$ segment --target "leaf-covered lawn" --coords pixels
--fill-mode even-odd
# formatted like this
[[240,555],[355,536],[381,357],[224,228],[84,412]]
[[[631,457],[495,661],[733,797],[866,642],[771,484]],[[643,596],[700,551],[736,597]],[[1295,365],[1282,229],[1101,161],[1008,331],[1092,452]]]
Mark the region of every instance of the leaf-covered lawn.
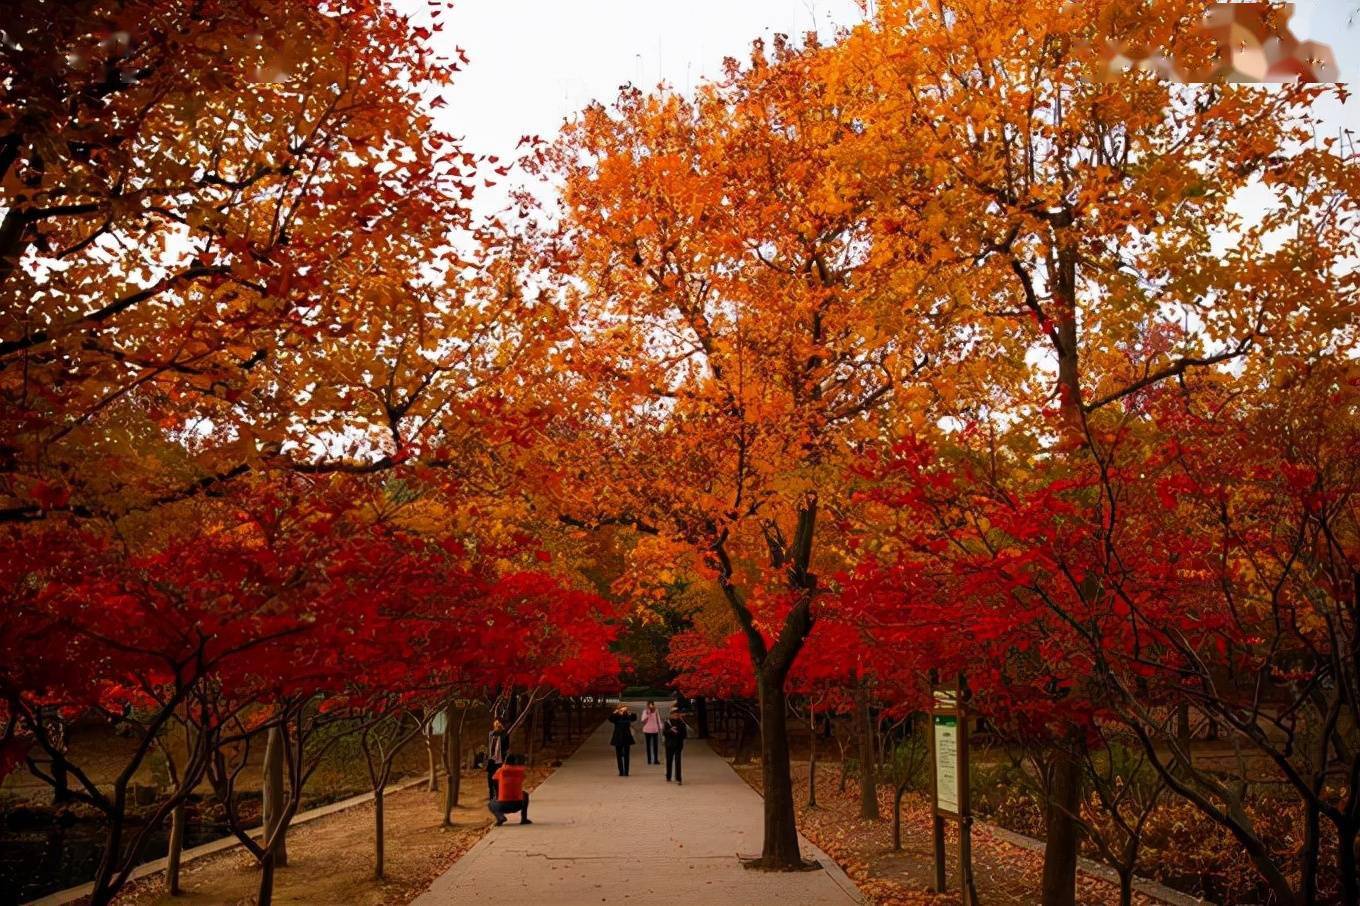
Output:
[[[947,825],[950,894],[931,893],[933,881],[929,803],[920,796],[909,795],[903,802],[902,852],[891,851],[892,790],[886,786],[879,789],[880,821],[859,819],[859,792],[852,779],[841,794],[835,775],[829,771],[819,776],[816,809],[807,808],[807,764],[795,764],[793,769],[799,831],[838,862],[876,906],[905,906],[909,904],[947,904],[961,901],[957,891],[957,838],[952,825]],[[975,827],[973,836],[974,874],[980,899],[989,906],[1031,906],[1035,903],[1042,873],[1042,853],[1026,850]],[[1099,878],[1078,874],[1078,902],[1089,906],[1117,903],[1118,889]],[[760,790],[760,765],[733,765],[751,787]],[[1135,893],[1134,904],[1151,906],[1159,901]]]

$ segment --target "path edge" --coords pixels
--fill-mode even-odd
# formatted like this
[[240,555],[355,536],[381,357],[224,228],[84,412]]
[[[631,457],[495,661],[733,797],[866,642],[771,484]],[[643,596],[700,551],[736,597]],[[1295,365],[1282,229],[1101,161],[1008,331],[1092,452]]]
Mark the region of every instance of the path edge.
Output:
[[815,859],[829,876],[850,898],[855,904],[867,904],[869,900],[843,868],[833,858],[800,832],[799,839],[804,843]]

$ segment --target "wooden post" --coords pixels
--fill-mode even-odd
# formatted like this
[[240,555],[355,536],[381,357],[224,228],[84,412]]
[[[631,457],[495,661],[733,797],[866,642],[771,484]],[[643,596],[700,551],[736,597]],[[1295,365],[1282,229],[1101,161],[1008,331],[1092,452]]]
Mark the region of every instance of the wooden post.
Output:
[[974,885],[971,863],[971,826],[973,820],[971,816],[966,816],[960,820],[959,844],[960,886],[963,906],[977,906],[977,897]]
[[[963,906],[977,906],[977,897],[971,861],[971,816],[968,774],[968,716],[966,710],[966,688],[960,675],[952,689],[934,689],[930,727],[930,744],[932,771],[932,834],[935,892],[947,893],[944,821],[953,820],[958,822],[959,838],[958,854],[959,868],[958,874]],[[952,735],[953,752],[941,753],[939,744],[942,738],[949,741]],[[954,782],[953,788],[944,790],[947,795],[942,803],[940,793],[952,775]],[[942,763],[942,758],[948,759],[952,753],[954,764]]]
[[961,674],[957,684],[957,702],[959,722],[959,795],[961,811],[959,833],[959,880],[963,906],[978,906],[971,855],[971,834],[973,819],[971,815],[969,721],[967,710],[967,690]]
[[935,882],[934,891],[940,893],[947,893],[945,847],[945,820],[940,814],[935,814],[932,819],[933,825],[933,833],[932,837]]
[[939,774],[939,757],[937,751],[934,724],[935,708],[932,700],[931,718],[928,729],[930,751],[932,819],[932,848],[934,875],[934,891],[938,893],[947,893],[945,849],[945,820],[939,810],[938,800]]

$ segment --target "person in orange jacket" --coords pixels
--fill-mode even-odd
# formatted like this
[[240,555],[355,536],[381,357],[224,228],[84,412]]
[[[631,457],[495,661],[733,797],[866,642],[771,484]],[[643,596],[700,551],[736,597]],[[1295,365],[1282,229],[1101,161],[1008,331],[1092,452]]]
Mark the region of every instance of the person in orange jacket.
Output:
[[523,788],[525,776],[525,757],[519,753],[507,756],[505,764],[496,771],[494,778],[498,785],[497,796],[488,802],[489,810],[495,818],[496,827],[506,823],[506,815],[519,812],[521,824],[533,824],[528,815],[529,795]]

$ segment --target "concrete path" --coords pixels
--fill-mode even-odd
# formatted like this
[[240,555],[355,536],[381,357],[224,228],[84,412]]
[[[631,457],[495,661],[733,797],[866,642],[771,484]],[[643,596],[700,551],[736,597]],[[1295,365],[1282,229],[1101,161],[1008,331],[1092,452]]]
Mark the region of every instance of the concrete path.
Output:
[[516,815],[508,816],[509,824],[492,830],[414,902],[420,906],[496,903],[500,906],[583,906],[597,904],[678,902],[720,906],[845,906],[864,902],[852,882],[823,852],[802,840],[804,855],[821,863],[823,871],[774,874],[743,869],[737,856],[758,854],[761,846],[762,800],[704,741],[691,739],[684,750],[684,786],[664,781],[664,765],[647,766],[639,729],[629,777],[619,778],[609,740],[612,725],[606,723],[584,742],[580,750],[531,794],[531,826],[520,826]]

